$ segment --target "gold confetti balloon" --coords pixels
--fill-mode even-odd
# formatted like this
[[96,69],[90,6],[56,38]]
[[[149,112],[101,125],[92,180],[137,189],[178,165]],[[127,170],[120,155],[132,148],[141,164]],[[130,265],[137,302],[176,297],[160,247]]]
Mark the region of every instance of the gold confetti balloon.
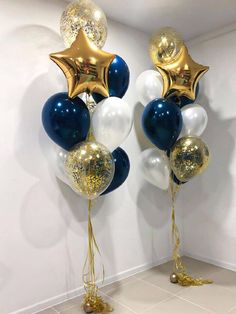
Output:
[[76,38],[78,31],[82,28],[86,33],[88,37],[97,47],[101,49],[104,45],[107,37],[107,22],[106,17],[104,13],[96,4],[89,0],[78,0],[69,4],[66,8],[62,15],[60,23],[60,31],[66,47],[70,47]]
[[161,29],[160,30],[151,36],[149,50],[152,61],[154,65],[161,64],[167,64],[173,61],[180,52],[181,48],[183,45],[183,40],[180,34],[178,34],[176,30],[170,27],[166,27]]
[[72,150],[68,152],[67,157],[65,163],[65,171],[69,179],[72,188],[78,193],[82,196],[88,199],[93,199],[99,196],[103,192],[107,189],[113,179],[115,166],[112,155],[104,145],[94,142],[84,142],[75,146]]
[[186,182],[195,176],[201,174],[207,167],[209,163],[209,151],[207,145],[198,137],[192,137],[183,137],[178,140],[172,148],[170,154],[170,166],[178,180],[182,182]]

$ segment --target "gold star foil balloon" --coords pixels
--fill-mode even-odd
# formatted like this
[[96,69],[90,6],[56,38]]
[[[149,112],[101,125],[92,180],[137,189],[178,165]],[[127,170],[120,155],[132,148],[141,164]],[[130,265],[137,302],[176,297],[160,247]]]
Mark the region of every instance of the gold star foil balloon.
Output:
[[83,92],[91,93],[95,92],[107,97],[109,96],[108,87],[108,70],[111,63],[116,56],[101,50],[91,43],[82,29],[80,29],[76,38],[70,48],[60,52],[50,54],[50,58],[61,68],[67,80],[68,88],[68,97],[73,98]]
[[94,142],[84,142],[75,146],[72,150],[68,152],[67,157],[65,163],[65,171],[67,175],[73,189],[82,196],[88,199],[93,199],[99,196],[103,192],[105,191],[110,184],[113,178],[115,169],[114,162],[112,155],[104,145]]
[[185,96],[191,100],[195,100],[196,87],[201,77],[208,71],[209,67],[197,63],[192,59],[187,50],[186,46],[183,46],[180,51],[180,52],[173,62],[170,63],[156,64],[156,68],[160,73],[162,77],[163,81],[163,89],[162,96],[166,97],[174,93],[177,96]]

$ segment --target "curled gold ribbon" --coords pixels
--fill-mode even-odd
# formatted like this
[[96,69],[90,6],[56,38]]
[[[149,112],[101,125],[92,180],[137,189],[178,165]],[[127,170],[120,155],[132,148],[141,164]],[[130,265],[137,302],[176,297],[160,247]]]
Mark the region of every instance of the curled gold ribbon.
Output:
[[176,184],[175,183],[171,177],[170,178],[170,189],[172,205],[172,211],[171,215],[172,219],[172,232],[173,254],[173,271],[177,278],[177,283],[182,286],[198,286],[206,284],[210,284],[214,282],[211,280],[199,278],[195,278],[189,275],[185,266],[183,263],[180,253],[180,247],[181,243],[180,239],[180,235],[178,227],[176,223],[175,216],[175,211],[176,197],[178,192],[180,188],[180,186]]
[[[99,248],[95,238],[91,218],[92,202],[90,199],[88,202],[88,251],[83,270],[83,278],[85,293],[86,291],[82,304],[83,308],[86,313],[98,313],[107,314],[113,310],[111,306],[107,303],[103,301],[103,300],[98,294],[98,288],[96,284],[95,263],[95,251],[101,256]],[[104,265],[102,265],[103,282],[105,276]],[[86,270],[87,267],[87,272]]]

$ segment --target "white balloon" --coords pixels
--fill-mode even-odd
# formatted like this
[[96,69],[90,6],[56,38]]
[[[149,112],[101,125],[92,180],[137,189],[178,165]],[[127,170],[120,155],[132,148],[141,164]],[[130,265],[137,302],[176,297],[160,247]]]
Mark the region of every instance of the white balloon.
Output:
[[167,190],[169,185],[169,179],[170,173],[168,160],[164,153],[161,151],[155,148],[152,148],[145,150],[141,153],[140,160],[140,165],[142,173],[145,179],[150,183],[154,185],[163,190]]
[[67,151],[66,151],[55,144],[48,138],[45,136],[43,140],[43,147],[42,145],[43,152],[49,164],[50,168],[53,172],[53,176],[54,175],[59,179],[66,184],[70,186],[69,181],[65,173],[64,169],[64,165],[67,154]]
[[130,132],[132,125],[132,112],[129,106],[126,102],[119,98],[115,97],[110,97],[103,100],[97,104],[95,112],[93,114],[91,123],[94,136],[96,141],[106,146],[111,152],[114,150],[123,142]]
[[69,181],[65,172],[65,166],[64,168],[66,157],[67,159],[67,151],[66,151],[61,148],[57,148],[59,149],[55,150],[55,159],[54,168],[55,174],[60,180],[69,185]]
[[145,106],[151,101],[157,98],[161,98],[162,96],[162,84],[163,86],[161,75],[156,71],[152,70],[149,70],[142,72],[138,77],[135,85],[138,96],[140,102]]
[[203,107],[197,104],[192,104],[184,107],[181,109],[183,120],[183,125],[180,137],[187,136],[200,136],[204,131],[207,125],[208,119],[207,113]]

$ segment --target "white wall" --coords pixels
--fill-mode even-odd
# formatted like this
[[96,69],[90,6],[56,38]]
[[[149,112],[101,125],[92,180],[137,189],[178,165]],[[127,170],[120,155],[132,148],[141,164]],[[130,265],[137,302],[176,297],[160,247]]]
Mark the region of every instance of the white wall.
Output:
[[[0,36],[1,47],[0,70],[1,83],[0,102],[1,106],[0,123],[1,159],[0,167],[1,180],[0,197],[1,201],[0,218],[0,313],[4,314],[34,306],[21,312],[29,313],[63,300],[67,297],[80,292],[82,271],[86,250],[86,238],[87,208],[86,202],[74,194],[71,190],[51,176],[43,150],[44,144],[47,139],[42,130],[41,123],[41,109],[46,99],[58,90],[56,85],[47,73],[49,64],[48,53],[61,49],[62,45],[58,33],[60,15],[66,3],[60,0],[35,0],[7,1],[1,0],[0,17],[1,21]],[[129,154],[131,161],[131,172],[127,182],[119,190],[99,200],[93,215],[94,228],[101,251],[107,277],[113,280],[119,276],[124,276],[147,267],[152,263],[163,261],[170,256],[169,227],[169,212],[168,197],[140,179],[137,169],[137,159],[141,148],[147,145],[140,130],[139,121],[142,108],[136,101],[134,83],[139,73],[150,67],[148,52],[148,35],[116,23],[109,21],[109,34],[105,50],[121,55],[128,63],[131,73],[131,84],[125,98],[135,110],[135,124],[132,133],[123,146]],[[226,139],[221,145],[232,153],[232,147],[226,147],[230,137],[226,133]],[[218,128],[225,134],[226,127],[219,124]],[[235,100],[230,99],[231,111]],[[222,110],[230,104],[222,103]],[[230,190],[230,182],[224,182]],[[138,133],[139,143],[134,133]],[[224,213],[229,214],[224,205]],[[226,160],[231,156],[227,153]],[[210,205],[208,210],[214,210]]]
[[236,195],[235,191],[236,185],[236,158],[235,149],[236,127],[236,55],[236,24],[219,31],[209,34],[190,43],[190,50],[193,57],[206,65],[210,65],[210,70],[205,76],[204,83],[202,87],[200,103],[206,108],[209,118],[209,122],[204,137],[210,148],[212,157],[210,165],[206,173],[184,186],[180,200],[180,205],[183,209],[184,229],[184,239],[185,243],[184,248],[186,254],[195,257],[232,269],[236,270]]

